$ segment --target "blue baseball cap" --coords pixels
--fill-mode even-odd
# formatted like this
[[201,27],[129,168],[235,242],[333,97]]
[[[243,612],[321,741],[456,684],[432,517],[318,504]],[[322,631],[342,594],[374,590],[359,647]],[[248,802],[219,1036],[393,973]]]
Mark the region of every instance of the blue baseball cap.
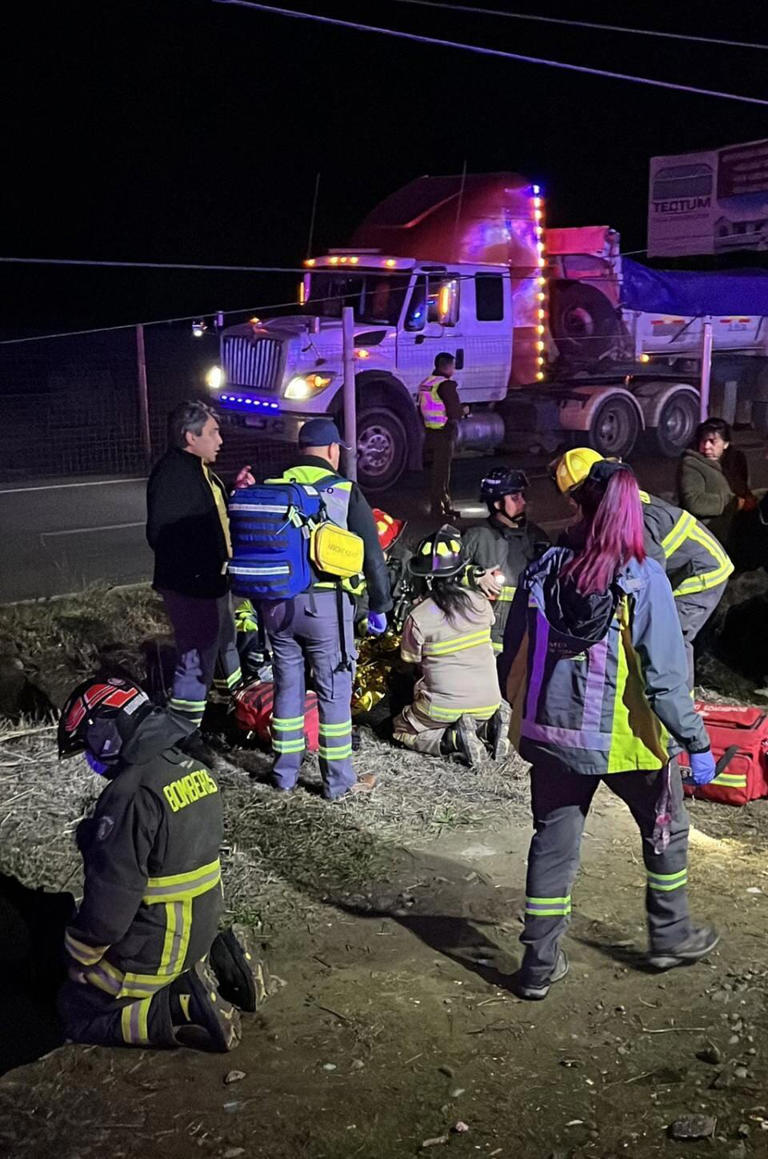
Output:
[[329,418],[311,419],[304,423],[299,432],[298,443],[300,447],[312,446],[320,447],[337,444],[345,449],[350,450],[349,446],[343,442],[335,422]]

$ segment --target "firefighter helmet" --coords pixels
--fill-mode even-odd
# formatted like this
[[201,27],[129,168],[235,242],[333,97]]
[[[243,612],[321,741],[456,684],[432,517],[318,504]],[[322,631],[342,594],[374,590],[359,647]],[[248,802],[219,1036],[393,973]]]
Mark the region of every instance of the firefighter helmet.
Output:
[[509,495],[523,493],[529,485],[529,481],[524,471],[510,468],[496,468],[482,479],[480,487],[480,497],[493,511],[495,502]]
[[551,464],[551,470],[559,491],[564,494],[571,492],[585,481],[592,467],[595,463],[603,461],[604,457],[596,451],[588,447],[577,447],[570,449]]
[[109,768],[117,764],[122,747],[133,733],[138,723],[153,709],[145,692],[131,681],[117,677],[100,678],[92,677],[79,684],[69,696],[63,708],[58,727],[57,739],[60,759],[85,751],[100,765]]
[[374,518],[381,549],[385,552],[391,549],[400,538],[404,532],[407,522],[393,517],[381,509],[374,508],[372,513]]
[[432,534],[421,541],[408,565],[412,574],[425,577],[449,578],[458,574],[468,564],[461,541],[460,532],[453,526],[445,524]]

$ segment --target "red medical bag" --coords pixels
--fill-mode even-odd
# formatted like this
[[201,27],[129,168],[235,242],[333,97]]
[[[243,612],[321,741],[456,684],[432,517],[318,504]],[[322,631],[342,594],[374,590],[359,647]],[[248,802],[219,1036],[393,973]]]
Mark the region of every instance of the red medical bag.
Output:
[[[695,708],[701,713],[711,742],[712,753],[717,763],[717,776],[707,785],[698,786],[684,780],[685,791],[688,795],[735,805],[742,805],[751,800],[768,796],[768,713],[759,707],[740,707],[719,705],[698,701]],[[681,754],[678,761],[684,766],[689,765],[687,754]]]
[[[256,681],[234,694],[235,710],[234,714],[236,722],[241,729],[255,734],[259,740],[268,745],[272,742],[271,723],[273,714],[274,686],[272,682],[262,682]],[[316,752],[319,745],[319,722],[316,692],[307,690],[305,697],[304,716],[304,729],[307,751]]]

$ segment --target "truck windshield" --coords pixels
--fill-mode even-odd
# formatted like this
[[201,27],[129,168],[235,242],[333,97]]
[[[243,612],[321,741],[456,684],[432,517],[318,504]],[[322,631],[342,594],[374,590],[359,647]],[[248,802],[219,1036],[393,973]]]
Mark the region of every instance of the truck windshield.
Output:
[[353,306],[356,321],[368,324],[381,324],[394,325],[398,323],[410,280],[408,275],[385,274],[361,270],[354,273],[325,271],[313,273],[310,280],[310,291],[304,307],[311,313],[326,317],[340,318],[343,306]]

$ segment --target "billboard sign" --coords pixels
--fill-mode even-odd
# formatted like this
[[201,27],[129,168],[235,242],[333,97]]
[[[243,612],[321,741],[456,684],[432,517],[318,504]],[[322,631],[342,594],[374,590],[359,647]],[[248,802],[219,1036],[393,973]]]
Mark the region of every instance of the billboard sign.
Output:
[[724,253],[741,250],[768,251],[768,139],[716,150],[652,158],[650,168],[648,229],[648,256],[655,257]]

